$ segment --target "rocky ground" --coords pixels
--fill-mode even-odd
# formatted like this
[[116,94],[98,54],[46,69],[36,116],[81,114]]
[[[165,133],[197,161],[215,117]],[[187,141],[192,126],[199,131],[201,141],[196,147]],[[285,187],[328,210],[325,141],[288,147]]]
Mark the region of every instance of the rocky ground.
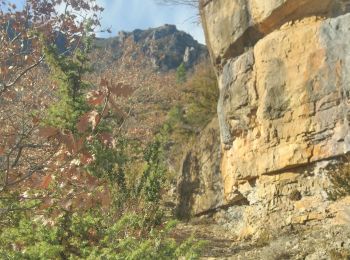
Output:
[[258,238],[248,238],[244,240],[240,240],[222,225],[215,224],[210,218],[204,217],[195,219],[190,222],[180,224],[174,234],[177,239],[181,239],[192,234],[198,239],[208,241],[203,252],[202,259],[231,259],[254,260],[258,259],[267,260],[279,260],[283,259],[308,260],[330,259],[331,260],[350,259],[350,225],[343,225],[323,227],[321,226],[307,226],[291,227],[277,234],[262,233]]

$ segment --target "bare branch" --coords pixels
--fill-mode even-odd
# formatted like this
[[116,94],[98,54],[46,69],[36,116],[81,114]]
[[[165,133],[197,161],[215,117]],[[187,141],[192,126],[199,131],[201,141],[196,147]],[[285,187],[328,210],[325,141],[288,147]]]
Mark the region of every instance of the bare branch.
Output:
[[38,61],[25,69],[11,82],[7,84],[4,84],[0,90],[0,95],[1,95],[5,92],[10,88],[16,84],[21,78],[22,77],[28,72],[39,65],[44,59],[44,56],[42,56]]

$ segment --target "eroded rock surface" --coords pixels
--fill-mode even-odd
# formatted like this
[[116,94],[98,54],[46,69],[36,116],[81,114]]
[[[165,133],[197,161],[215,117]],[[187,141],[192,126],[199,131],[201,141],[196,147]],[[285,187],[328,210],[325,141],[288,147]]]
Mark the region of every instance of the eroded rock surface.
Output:
[[286,22],[298,20],[314,15],[328,17],[335,16],[345,13],[350,10],[349,2],[346,0],[268,0],[264,1],[260,0],[201,0],[201,8],[204,27],[206,34],[207,44],[208,44],[214,60],[217,65],[224,59],[229,59],[243,53],[247,47],[254,46],[256,42],[268,34],[277,29]]
[[178,217],[185,219],[195,216],[201,215],[218,208],[224,204],[223,194],[222,177],[220,173],[220,164],[221,156],[219,132],[219,127],[217,118],[214,118],[202,132],[197,141],[197,145],[189,149],[185,154],[180,172],[180,176],[178,182],[177,192],[178,196],[177,201],[177,212]]
[[210,53],[218,75],[220,91],[218,114],[220,126],[222,152],[221,167],[224,191],[224,200],[227,205],[239,204],[240,206],[230,207],[231,220],[238,235],[247,237],[256,234],[261,227],[283,228],[288,226],[320,223],[336,223],[335,214],[327,194],[329,184],[327,167],[331,164],[337,163],[337,159],[350,151],[349,121],[350,117],[350,13],[350,0],[202,0],[201,5],[201,13]]

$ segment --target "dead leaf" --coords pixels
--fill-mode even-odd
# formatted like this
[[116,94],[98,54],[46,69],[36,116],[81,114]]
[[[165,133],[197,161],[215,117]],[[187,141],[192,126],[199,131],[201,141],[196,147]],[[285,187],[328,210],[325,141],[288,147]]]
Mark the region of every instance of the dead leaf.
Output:
[[48,197],[44,198],[44,199],[40,205],[40,210],[44,210],[50,208],[52,206],[53,202],[53,200],[51,198]]
[[107,145],[112,143],[113,142],[113,138],[112,134],[111,134],[107,132],[104,132],[100,134],[100,139],[103,144]]
[[40,121],[40,118],[36,116],[33,116],[32,118],[32,122],[34,125],[38,125]]
[[60,140],[66,147],[71,154],[74,154],[76,150],[76,144],[75,139],[72,133],[68,133],[66,134],[61,134],[60,136]]
[[43,138],[48,139],[48,138],[56,136],[59,132],[58,129],[57,129],[53,127],[41,127],[39,130],[39,136]]
[[90,113],[88,113],[84,114],[84,115],[80,117],[79,121],[76,126],[78,131],[81,133],[83,133],[87,131],[89,127],[89,117]]
[[90,111],[89,121],[92,125],[92,129],[94,130],[99,123],[100,121],[100,116],[98,112],[96,111],[92,111],[91,113]]
[[88,103],[93,106],[97,106],[102,104],[105,98],[105,94],[101,91],[93,91],[89,93],[87,99]]
[[93,155],[92,155],[87,151],[86,150],[82,152],[80,158],[81,163],[84,163],[82,164],[87,165],[93,162],[94,159]]
[[83,133],[87,131],[91,123],[92,130],[94,130],[99,123],[100,121],[100,116],[98,112],[94,110],[83,115],[80,119],[76,126],[78,131],[81,133]]
[[48,175],[44,177],[42,182],[41,184],[41,188],[45,189],[49,189],[48,188],[52,180],[52,176],[50,175]]

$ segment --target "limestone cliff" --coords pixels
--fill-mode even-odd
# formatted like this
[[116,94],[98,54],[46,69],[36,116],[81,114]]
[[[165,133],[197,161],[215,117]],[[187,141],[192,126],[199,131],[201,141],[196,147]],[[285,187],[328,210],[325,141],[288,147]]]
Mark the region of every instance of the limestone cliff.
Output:
[[[329,185],[327,166],[350,151],[349,121],[350,117],[350,13],[350,0],[202,0],[200,9],[210,54],[218,76],[220,92],[218,111],[222,148],[221,171],[224,190],[224,205],[241,205],[230,208],[231,221],[238,235],[250,236],[263,226],[268,229],[277,229],[300,224],[311,224],[323,222],[336,223],[341,214],[338,206],[330,201],[326,192]],[[342,207],[349,207],[349,203],[342,201]]]

